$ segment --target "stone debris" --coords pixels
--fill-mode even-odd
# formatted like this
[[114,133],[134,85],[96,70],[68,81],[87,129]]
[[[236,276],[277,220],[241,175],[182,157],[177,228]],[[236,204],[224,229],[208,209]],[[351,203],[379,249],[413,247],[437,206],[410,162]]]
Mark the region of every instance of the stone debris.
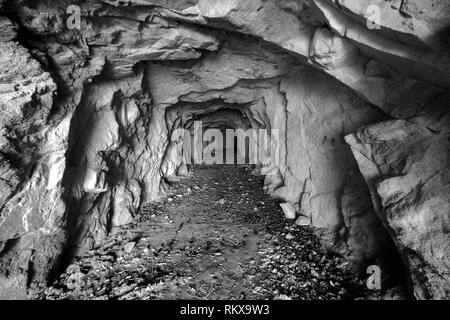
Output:
[[123,249],[125,251],[123,252],[130,253],[132,251],[136,244],[135,242],[130,242],[126,244]]
[[309,217],[301,216],[300,216],[296,219],[295,223],[296,225],[301,226],[306,226],[310,225],[311,222]]
[[290,240],[294,239],[294,236],[291,234],[286,234],[285,238],[288,240]]
[[[163,199],[144,208],[132,223],[108,238],[103,246],[77,259],[57,281],[38,298],[45,299],[121,299],[269,299],[283,300],[328,299],[376,299],[380,296],[366,290],[364,281],[358,279],[343,258],[326,253],[310,227],[298,226],[283,218],[279,203],[262,192],[260,177],[248,178],[251,167],[244,166],[226,167],[198,167],[194,168],[195,173],[193,178],[172,186],[171,193],[179,194],[198,183],[209,185],[202,193],[194,193],[182,198],[174,198],[172,202]],[[248,195],[248,204],[231,201],[242,194],[236,190],[226,191],[229,185],[236,185],[241,181]],[[217,200],[218,194],[227,206],[227,210],[209,205]],[[218,175],[228,178],[215,185]],[[257,204],[258,212],[253,211]],[[117,254],[123,250],[126,254]]]
[[292,205],[288,203],[284,203],[280,204],[280,206],[282,209],[286,219],[293,220],[296,218],[296,211]]

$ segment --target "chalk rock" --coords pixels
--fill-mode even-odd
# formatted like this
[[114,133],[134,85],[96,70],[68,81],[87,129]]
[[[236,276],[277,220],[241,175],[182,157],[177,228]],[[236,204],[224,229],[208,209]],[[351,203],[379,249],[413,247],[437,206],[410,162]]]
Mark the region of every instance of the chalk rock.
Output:
[[415,296],[420,299],[448,299],[450,295],[450,223],[448,213],[450,209],[450,144],[448,136],[436,134],[422,126],[405,121],[397,120],[366,127],[360,130],[356,134],[347,136],[346,140],[350,144],[371,192],[374,205],[378,214],[396,242],[411,276]]
[[287,203],[283,203],[279,205],[282,209],[286,219],[293,220],[296,218],[296,211],[294,207],[291,204]]

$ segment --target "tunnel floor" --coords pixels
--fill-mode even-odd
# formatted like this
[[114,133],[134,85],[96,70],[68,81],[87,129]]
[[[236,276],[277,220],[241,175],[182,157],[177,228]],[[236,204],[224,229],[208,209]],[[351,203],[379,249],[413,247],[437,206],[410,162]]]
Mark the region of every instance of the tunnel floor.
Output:
[[103,246],[77,259],[57,281],[39,298],[46,299],[257,299],[360,299],[376,298],[348,267],[344,259],[326,253],[311,228],[298,226],[285,219],[277,201],[271,198],[262,191],[262,178],[251,175],[251,166],[198,166],[193,168],[193,175],[171,186],[167,197],[144,208],[132,224],[128,225],[109,237]]

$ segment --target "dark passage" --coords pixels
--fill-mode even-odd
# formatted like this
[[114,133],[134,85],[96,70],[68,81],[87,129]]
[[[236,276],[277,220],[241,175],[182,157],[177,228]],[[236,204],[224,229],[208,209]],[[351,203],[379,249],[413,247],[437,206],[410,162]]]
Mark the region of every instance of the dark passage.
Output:
[[132,224],[124,228],[108,239],[103,247],[79,258],[41,298],[50,299],[274,299],[342,299],[369,298],[365,285],[346,266],[342,258],[327,256],[310,228],[297,226],[285,219],[277,201],[263,193],[261,179],[252,175],[250,166],[198,166],[193,169],[193,176],[171,186],[168,197],[145,208]]

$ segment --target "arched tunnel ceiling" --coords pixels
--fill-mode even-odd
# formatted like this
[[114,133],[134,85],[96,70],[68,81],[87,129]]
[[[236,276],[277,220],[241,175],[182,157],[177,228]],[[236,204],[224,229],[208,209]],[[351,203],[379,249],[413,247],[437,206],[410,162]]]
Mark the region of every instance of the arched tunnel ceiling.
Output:
[[204,115],[197,119],[201,121],[206,129],[211,128],[216,128],[225,126],[230,128],[248,130],[251,126],[250,122],[246,119],[245,119],[242,112],[235,110],[221,110]]
[[252,119],[252,123],[250,121],[247,117],[251,104],[227,103],[220,99],[200,103],[184,102],[178,103],[166,110],[166,120],[169,131],[172,131],[180,126],[188,130],[192,130],[194,122],[201,122],[205,128],[209,127],[214,128],[224,125],[236,129],[240,128],[245,129],[251,128],[253,124],[256,127],[261,127],[259,120],[262,121],[262,119]]

